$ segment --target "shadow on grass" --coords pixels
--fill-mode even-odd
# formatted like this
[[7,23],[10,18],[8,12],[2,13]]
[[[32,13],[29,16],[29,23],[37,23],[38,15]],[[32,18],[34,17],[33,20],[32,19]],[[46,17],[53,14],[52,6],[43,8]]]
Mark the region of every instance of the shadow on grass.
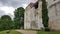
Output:
[[48,32],[50,31],[37,31],[37,34],[60,34],[60,32],[52,31]]
[[1,31],[0,34],[1,34],[23,34],[14,30],[12,30],[8,33],[7,32],[7,30],[3,31]]

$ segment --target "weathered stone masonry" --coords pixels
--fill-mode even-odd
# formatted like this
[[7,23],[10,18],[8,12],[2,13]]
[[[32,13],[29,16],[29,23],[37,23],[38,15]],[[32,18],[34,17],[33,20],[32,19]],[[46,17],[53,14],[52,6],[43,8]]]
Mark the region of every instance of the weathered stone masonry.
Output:
[[[24,29],[39,29],[44,28],[44,27],[42,23],[42,4],[41,0],[39,0],[35,3],[31,3],[26,7],[24,15]],[[56,30],[60,30],[60,0],[46,0],[47,4],[48,11],[49,21],[49,25],[48,25],[50,29]]]

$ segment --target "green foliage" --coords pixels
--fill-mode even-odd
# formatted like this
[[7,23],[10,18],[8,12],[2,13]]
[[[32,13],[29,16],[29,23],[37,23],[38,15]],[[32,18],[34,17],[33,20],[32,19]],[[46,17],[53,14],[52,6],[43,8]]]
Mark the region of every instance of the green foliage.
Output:
[[10,17],[11,16],[5,15],[4,14],[1,18],[0,23],[0,30],[12,29],[11,28],[13,27],[13,22]]
[[11,17],[7,15],[3,15],[1,18],[1,20],[11,20]]
[[24,8],[20,7],[16,9],[14,13],[15,17],[14,16],[14,21],[12,20],[10,16],[6,15],[3,15],[0,19],[0,31],[3,30],[8,30],[17,28],[24,27],[24,10],[25,12]]
[[37,34],[60,34],[60,32],[54,32],[42,31],[38,31]]
[[[14,30],[11,30],[9,34],[23,34]],[[0,34],[8,34],[7,31],[1,31]]]
[[42,18],[44,26],[44,27],[48,27],[48,22],[49,18],[48,15],[48,11],[46,3],[46,0],[42,0]]
[[24,10],[25,12],[24,8],[20,7],[16,9],[14,13],[15,17],[14,18],[15,28],[20,28],[24,26]]

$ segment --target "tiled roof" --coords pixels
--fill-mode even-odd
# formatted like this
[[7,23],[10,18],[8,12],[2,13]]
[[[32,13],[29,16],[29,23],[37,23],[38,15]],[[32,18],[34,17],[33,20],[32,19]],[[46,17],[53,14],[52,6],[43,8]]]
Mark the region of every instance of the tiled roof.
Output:
[[33,3],[31,2],[28,6],[32,7],[30,8],[34,7],[35,3]]
[[31,8],[38,4],[39,1],[42,1],[40,0],[36,1],[38,2],[33,3],[31,2],[28,6],[32,7]]

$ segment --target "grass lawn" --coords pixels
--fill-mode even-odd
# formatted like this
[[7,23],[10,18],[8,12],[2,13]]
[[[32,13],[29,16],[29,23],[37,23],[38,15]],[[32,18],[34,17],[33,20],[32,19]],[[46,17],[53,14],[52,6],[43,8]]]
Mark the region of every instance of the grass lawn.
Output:
[[38,31],[37,34],[60,34],[60,32],[48,32],[42,31]]
[[11,29],[10,33],[5,33],[8,31],[1,31],[0,34],[20,34],[22,33],[12,30]]

